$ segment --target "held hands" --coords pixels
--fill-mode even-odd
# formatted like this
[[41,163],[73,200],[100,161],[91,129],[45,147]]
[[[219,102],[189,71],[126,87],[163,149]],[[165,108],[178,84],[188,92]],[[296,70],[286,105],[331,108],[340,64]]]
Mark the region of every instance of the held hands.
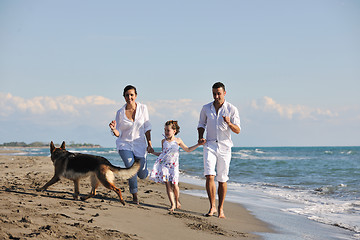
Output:
[[154,153],[154,148],[153,150],[152,146],[148,146],[147,148],[147,152],[151,154]]
[[206,143],[206,139],[202,138],[198,140],[198,145],[204,145]]

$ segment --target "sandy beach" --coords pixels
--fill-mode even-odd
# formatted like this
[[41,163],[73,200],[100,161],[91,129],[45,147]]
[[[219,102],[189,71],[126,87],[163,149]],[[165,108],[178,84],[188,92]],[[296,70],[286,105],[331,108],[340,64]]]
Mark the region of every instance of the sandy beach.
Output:
[[[1,181],[0,198],[0,239],[166,239],[170,238],[179,239],[262,239],[255,233],[260,232],[272,232],[267,224],[257,219],[241,205],[227,202],[225,206],[226,219],[219,219],[215,217],[205,217],[201,215],[208,210],[208,198],[200,198],[181,193],[180,199],[182,204],[182,209],[169,214],[169,204],[164,185],[151,182],[147,180],[139,180],[139,189],[140,205],[132,204],[127,182],[118,180],[115,185],[122,189],[123,196],[126,201],[125,207],[120,203],[115,193],[101,186],[97,189],[97,196],[86,201],[72,200],[73,182],[66,179],[62,180],[43,192],[36,192],[37,188],[43,186],[53,175],[53,166],[49,157],[4,155],[10,152],[0,151],[0,177]],[[80,194],[87,194],[90,190],[90,179],[82,179],[80,187]],[[193,185],[180,183],[180,190],[199,188]]]

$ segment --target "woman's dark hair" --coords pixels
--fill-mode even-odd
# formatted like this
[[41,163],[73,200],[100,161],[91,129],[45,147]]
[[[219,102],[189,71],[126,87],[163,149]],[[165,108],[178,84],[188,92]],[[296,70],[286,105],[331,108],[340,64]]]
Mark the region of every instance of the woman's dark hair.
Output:
[[137,92],[136,87],[135,87],[131,85],[128,85],[124,88],[123,95],[125,98],[125,93],[129,90],[134,89],[136,96],[137,94]]
[[180,128],[178,124],[178,121],[170,120],[171,121],[167,121],[165,124],[165,126],[167,126],[171,125],[171,127],[174,131],[175,129],[175,135],[176,135],[180,132]]
[[222,88],[223,88],[224,92],[225,90],[225,85],[224,84],[220,82],[216,82],[212,87],[213,89]]

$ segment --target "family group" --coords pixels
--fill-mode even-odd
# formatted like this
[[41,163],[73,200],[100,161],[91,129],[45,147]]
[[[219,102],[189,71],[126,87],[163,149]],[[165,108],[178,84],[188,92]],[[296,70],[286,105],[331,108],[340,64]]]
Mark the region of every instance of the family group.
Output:
[[[129,185],[130,191],[133,196],[133,202],[139,204],[138,194],[137,177],[144,179],[149,175],[149,179],[158,182],[165,183],[168,196],[171,204],[170,211],[181,208],[181,204],[179,200],[179,147],[188,152],[195,150],[198,146],[203,145],[204,175],[206,178],[206,189],[210,204],[209,210],[204,216],[213,216],[217,214],[219,218],[225,218],[223,207],[227,190],[227,185],[231,156],[231,148],[233,145],[231,138],[231,132],[238,134],[240,133],[240,120],[238,109],[233,105],[225,100],[226,92],[224,83],[218,82],[212,85],[213,101],[205,105],[201,109],[197,131],[198,131],[198,139],[197,144],[189,147],[179,138],[175,136],[181,131],[177,121],[171,120],[166,122],[164,128],[164,138],[161,142],[162,152],[155,152],[152,145],[151,138],[151,126],[147,106],[136,101],[137,95],[137,89],[133,86],[129,85],[124,88],[123,95],[126,102],[116,113],[116,118],[109,124],[112,134],[117,137],[116,142],[117,150],[126,167],[130,167],[137,158],[142,163],[137,175],[129,179]],[[158,156],[150,174],[148,173],[146,157],[147,153],[153,154]],[[218,183],[218,208],[216,208],[216,191],[215,176]]]

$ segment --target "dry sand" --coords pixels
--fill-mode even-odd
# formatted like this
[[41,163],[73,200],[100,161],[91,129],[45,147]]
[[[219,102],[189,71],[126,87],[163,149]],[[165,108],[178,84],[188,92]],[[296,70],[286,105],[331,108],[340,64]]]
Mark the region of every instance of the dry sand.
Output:
[[[115,193],[101,186],[98,189],[97,196],[86,201],[72,200],[73,182],[69,180],[64,179],[50,187],[47,191],[37,193],[36,189],[44,185],[53,175],[53,166],[49,157],[18,156],[0,155],[0,177],[1,181],[0,196],[0,239],[159,239],[207,239],[262,239],[255,232],[272,232],[267,225],[257,219],[239,204],[225,202],[225,213],[228,219],[219,219],[215,217],[203,217],[202,214],[207,212],[209,204],[207,198],[200,198],[180,193],[180,198],[182,209],[169,214],[169,204],[164,185],[151,182],[147,180],[139,180],[139,189],[140,205],[132,204],[127,182],[117,180],[115,185],[122,189],[122,193],[127,204],[123,207]],[[82,179],[80,186],[80,194],[87,194],[90,190],[90,179]],[[198,188],[198,186],[180,183],[180,190]]]

